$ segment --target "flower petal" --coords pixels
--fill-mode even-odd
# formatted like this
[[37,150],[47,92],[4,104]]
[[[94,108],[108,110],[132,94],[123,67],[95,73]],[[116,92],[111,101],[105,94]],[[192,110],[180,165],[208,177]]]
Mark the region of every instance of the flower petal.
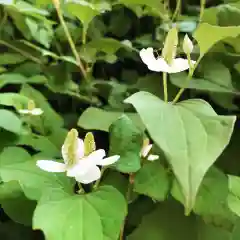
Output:
[[158,155],[154,155],[150,154],[147,159],[147,160],[152,161],[154,161],[160,158],[159,157]]
[[146,65],[150,65],[154,62],[156,61],[156,60],[153,53],[153,48],[148,47],[150,48],[140,50],[140,52],[139,53],[142,60]]
[[46,171],[51,172],[65,172],[66,170],[66,165],[63,163],[61,163],[49,160],[38,160],[36,164],[38,167]]
[[157,72],[169,72],[170,68],[170,67],[163,58],[159,58],[154,62],[152,62],[152,63],[148,65],[149,70]]
[[150,151],[153,145],[152,144],[148,144],[148,145],[142,148],[141,152],[141,156],[145,158],[148,154]]
[[90,171],[88,171],[84,174],[79,174],[75,176],[76,181],[81,182],[79,183],[87,184],[97,180],[101,177],[101,173],[100,169],[96,166],[93,167],[88,170]]
[[[84,143],[82,139],[78,138],[77,140],[77,144],[76,159],[78,160],[84,157]],[[65,163],[67,164],[68,160],[68,147],[65,146],[65,143],[62,147],[61,152],[62,150],[62,155]]]
[[[174,59],[170,67],[169,72],[170,73],[175,73],[184,71],[188,69],[190,68],[188,67],[190,67],[187,59],[179,58],[175,58],[177,59]],[[194,65],[196,62],[197,61],[191,60],[191,64]]]
[[114,163],[119,160],[120,156],[119,155],[116,155],[106,158],[100,160],[97,164],[98,165],[103,166],[110,165]]
[[86,157],[87,159],[85,160],[89,161],[94,162],[96,166],[96,163],[97,165],[99,161],[103,159],[106,155],[106,153],[104,149],[99,149],[95,151],[90,154],[90,155]]
[[27,109],[19,109],[18,112],[22,114],[29,114],[31,112]]
[[43,112],[44,111],[40,108],[34,108],[34,109],[30,111],[32,115],[41,115]]

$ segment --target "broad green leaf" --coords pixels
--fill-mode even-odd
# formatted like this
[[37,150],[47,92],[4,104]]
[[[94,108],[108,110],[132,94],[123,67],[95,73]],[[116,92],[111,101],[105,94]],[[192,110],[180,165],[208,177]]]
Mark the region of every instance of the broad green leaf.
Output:
[[0,105],[8,106],[12,106],[16,108],[17,110],[20,106],[21,107],[27,106],[29,99],[26,97],[17,93],[0,93]]
[[127,173],[135,172],[139,170],[141,166],[140,161],[141,163],[140,152],[142,147],[143,141],[143,135],[142,131],[135,126],[131,119],[124,115],[110,125],[110,155],[120,155],[120,159],[116,162],[115,166],[119,171]]
[[25,58],[23,55],[16,53],[3,53],[1,54],[0,55],[0,65],[3,65],[16,64],[20,63],[26,60],[26,56]]
[[[44,113],[41,117],[41,119],[35,119],[35,124],[37,127],[41,127],[42,130],[43,131],[51,129],[51,130],[61,128],[59,127],[63,126],[63,120],[60,115],[56,113],[52,107],[50,105],[47,100],[40,92],[33,88],[29,85],[25,84],[22,88],[20,93],[25,96],[33,100],[34,100],[35,103],[37,107],[41,108],[44,112]],[[42,128],[43,126],[44,128],[43,130]]]
[[237,215],[240,216],[240,177],[235,176],[231,175],[228,176],[229,180],[229,190],[228,201],[228,205],[232,212],[233,212]]
[[[237,219],[236,215],[232,213],[228,207],[227,203],[228,191],[228,181],[227,176],[220,171],[216,168],[212,167],[205,176],[203,181],[198,192],[195,205],[193,211],[197,214],[202,216],[207,222],[220,226],[225,229],[231,229],[236,221]],[[178,201],[184,203],[184,198],[181,193],[178,182],[174,181],[173,183],[172,194]]]
[[67,3],[66,4],[66,8],[70,14],[71,14],[78,18],[82,23],[84,27],[84,31],[86,31],[89,24],[95,16],[96,16],[106,11],[111,10],[111,6],[106,2],[101,3],[97,4],[90,3],[84,0],[77,0],[75,1],[71,1]]
[[216,160],[229,142],[233,129],[236,117],[232,116],[218,116],[207,102],[197,99],[184,101],[176,104],[166,103],[152,94],[145,92],[138,92],[124,101],[127,103],[131,103],[137,111],[141,118],[154,142],[161,148],[172,167],[175,175],[181,186],[182,192],[185,198],[185,204],[186,212],[189,212],[194,206],[196,196],[201,183],[207,171]]
[[60,152],[60,148],[58,148],[53,142],[52,143],[48,137],[43,137],[45,136],[30,134],[32,135],[25,135],[21,136],[17,145],[23,145],[30,146],[36,150],[36,151],[40,151],[48,156],[55,157],[59,156]]
[[[111,187],[101,187],[95,192],[84,195],[78,195],[72,196],[63,194],[59,199],[59,191],[49,193],[57,196],[48,196],[48,201],[40,201],[35,211],[33,221],[33,228],[43,230],[46,238],[50,240],[60,239],[65,240],[71,240],[75,239],[84,240],[91,240],[96,239],[101,240],[118,239],[122,223],[126,214],[126,203],[123,196],[118,191]],[[48,214],[48,218],[46,218],[46,211]],[[111,207],[108,206],[112,203]]]
[[[210,25],[206,23],[201,23],[198,27],[194,33],[193,37],[196,39],[200,48],[200,57],[203,57],[210,49],[214,45],[218,42],[227,38],[232,37],[237,37],[240,33],[240,26],[224,27]],[[212,33],[210,34],[205,34],[207,33]]]
[[140,225],[133,232],[127,239],[130,240],[144,240],[148,239],[155,240],[184,240],[188,239],[201,240],[231,240],[231,235],[228,231],[209,225],[205,224],[201,219],[198,219],[192,215],[188,217],[184,216],[183,210],[175,203],[167,202],[160,205],[150,213],[144,216],[142,221]]
[[17,115],[10,111],[4,109],[0,109],[0,128],[2,128],[6,130],[14,133],[19,134],[22,132],[22,121],[19,119]]
[[31,83],[35,84],[46,83],[46,78],[43,76],[37,76],[30,77],[28,78],[20,74],[8,73],[4,73],[0,75],[0,88],[1,88],[8,84],[18,84]]
[[73,190],[73,186],[71,182],[71,179],[67,177],[64,173],[52,173],[42,170],[36,166],[36,162],[26,151],[21,148],[15,147],[9,147],[4,149],[4,150],[0,155],[0,176],[4,182],[14,181],[14,180],[19,182],[23,188],[24,192],[28,198],[33,199],[40,199],[42,192],[48,189],[63,189],[67,192],[71,193]]
[[10,218],[16,222],[29,226],[31,226],[32,220],[33,212],[36,206],[36,205],[35,201],[28,200],[23,193],[21,188],[19,184],[15,181],[11,181],[6,183],[0,184],[0,203],[5,212]]
[[170,180],[166,171],[161,165],[159,161],[155,161],[153,162],[149,162],[145,163],[142,167],[136,174],[134,178],[134,190],[138,193],[146,195],[156,200],[164,201],[167,196],[170,186]]
[[[78,121],[78,126],[79,126],[87,130],[99,130],[108,132],[109,130],[110,125],[120,117],[124,113],[120,112],[116,112],[108,111],[98,108],[90,107],[83,112]],[[141,120],[140,119],[137,114],[133,113],[126,113],[126,114],[134,123],[137,126],[144,131],[144,127]]]

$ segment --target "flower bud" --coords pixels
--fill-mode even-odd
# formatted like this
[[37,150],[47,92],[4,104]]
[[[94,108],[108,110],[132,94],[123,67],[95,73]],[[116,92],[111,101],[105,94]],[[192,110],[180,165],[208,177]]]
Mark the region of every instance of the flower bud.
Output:
[[183,45],[183,49],[186,54],[190,54],[193,50],[193,46],[194,47],[192,42],[188,36],[187,33],[184,38]]

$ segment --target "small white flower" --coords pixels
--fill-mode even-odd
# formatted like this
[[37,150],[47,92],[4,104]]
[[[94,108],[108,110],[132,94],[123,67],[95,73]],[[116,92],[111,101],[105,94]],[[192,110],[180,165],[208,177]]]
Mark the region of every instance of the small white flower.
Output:
[[192,42],[188,36],[187,34],[186,34],[183,41],[183,49],[186,54],[190,54],[193,50],[194,47]]
[[[81,138],[76,137],[73,142],[69,144],[69,142],[65,141],[62,147],[62,155],[64,163],[57,162],[52,160],[41,160],[37,161],[37,166],[46,171],[51,172],[66,172],[67,176],[75,178],[78,182],[86,184],[90,183],[97,180],[101,177],[101,173],[98,166],[104,166],[112,164],[116,162],[121,156],[116,155],[106,158],[104,158],[106,154],[104,149],[99,149],[91,153],[87,156],[84,156],[84,142]],[[71,133],[72,129],[69,133]]]
[[[140,52],[140,56],[142,60],[147,66],[149,70],[157,72],[177,73],[178,72],[184,71],[190,68],[189,64],[187,59],[179,58],[177,58],[173,59],[171,65],[168,64],[163,57],[159,57],[156,59],[153,52],[154,51],[153,48],[148,48],[146,49],[142,49]],[[191,60],[191,65],[194,65],[196,62],[197,61]]]
[[144,158],[147,158],[147,160],[152,161],[156,160],[160,157],[157,155],[149,154],[150,150],[151,150],[153,145],[151,144],[149,144],[149,140],[147,137],[144,141],[143,146],[140,153],[140,156]]
[[44,111],[40,108],[35,108],[31,110],[25,109],[20,109],[17,111],[21,114],[32,115],[38,116],[36,115],[41,115],[43,112]]

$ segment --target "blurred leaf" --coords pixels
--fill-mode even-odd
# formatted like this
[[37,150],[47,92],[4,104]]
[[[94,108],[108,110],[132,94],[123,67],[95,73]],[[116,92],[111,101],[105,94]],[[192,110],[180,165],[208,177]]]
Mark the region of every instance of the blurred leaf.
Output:
[[228,176],[229,180],[229,190],[228,201],[228,205],[232,212],[239,216],[240,216],[240,177],[231,175]]
[[28,78],[20,74],[6,73],[2,73],[4,74],[0,74],[0,88],[1,88],[8,84],[18,84],[31,83],[35,84],[46,83],[46,78],[42,75],[37,75]]
[[99,14],[103,13],[108,10],[111,10],[111,6],[106,2],[101,3],[97,4],[90,3],[84,0],[76,0],[66,3],[66,7],[69,13],[70,13],[78,18],[82,23],[84,27],[84,31],[85,33],[87,29],[89,24],[95,16],[99,15]]
[[30,100],[26,97],[17,93],[0,93],[0,105],[8,106],[12,106],[16,108],[17,109],[19,109],[19,107],[26,107],[29,101]]
[[122,172],[126,173],[130,173],[135,172],[139,170],[141,166],[140,164],[141,160],[140,156],[140,152],[142,148],[143,140],[143,135],[142,131],[137,128],[131,120],[131,119],[124,115],[118,119],[111,124],[110,129],[110,155],[116,155],[114,154],[120,155],[120,160],[115,163],[116,169]]
[[[185,199],[185,206],[187,214],[194,207],[195,199],[204,176],[207,171],[216,160],[229,142],[233,129],[236,118],[233,116],[218,116],[209,104],[202,100],[193,99],[181,102],[174,105],[170,103],[166,103],[152,94],[145,92],[138,92],[124,101],[127,103],[131,103],[135,108],[139,114],[154,142],[161,148],[172,167],[175,175],[181,186]],[[198,147],[201,143],[201,148]]]
[[[107,111],[99,108],[89,107],[83,112],[78,121],[78,126],[79,126],[87,130],[99,130],[108,132],[109,130],[110,125],[120,117],[121,117],[123,113],[121,112],[117,112]],[[133,113],[126,113],[126,114],[140,129],[144,130],[144,127],[141,120],[140,119],[137,114]]]
[[26,196],[31,199],[39,199],[44,191],[48,189],[63,189],[67,192],[72,193],[73,191],[73,187],[71,183],[71,179],[67,177],[64,173],[57,173],[47,172],[37,167],[35,161],[31,157],[24,149],[16,147],[7,147],[0,155],[0,176],[4,182],[17,181],[20,183]]
[[[58,239],[64,237],[65,240],[80,239],[88,240],[97,239],[101,240],[106,239],[117,239],[119,235],[122,223],[126,214],[126,203],[124,197],[115,189],[108,186],[99,188],[96,192],[94,192],[84,195],[75,196],[62,193],[62,197],[60,197],[59,190],[47,194],[52,196],[47,196],[47,200],[42,199],[38,205],[34,214],[33,223],[33,228],[43,230],[47,239]],[[50,213],[49,216],[46,220],[46,212]],[[109,203],[114,203],[109,209]],[[68,224],[65,224],[67,219]]]
[[16,64],[20,63],[26,60],[26,57],[22,56],[21,54],[13,53],[3,53],[1,54],[0,55],[0,65],[3,65]]
[[35,201],[28,200],[23,193],[21,188],[19,184],[15,181],[11,181],[11,182],[4,183],[0,185],[0,202],[2,207],[8,216],[13,220],[18,223],[23,224],[29,226],[31,226],[32,222],[32,218],[34,209],[35,209],[36,205]]
[[[229,37],[237,37],[240,33],[240,27],[236,26],[230,27],[223,27],[210,25],[206,23],[201,23],[198,27],[194,33],[193,37],[196,39],[200,48],[200,57],[203,57],[216,43]],[[212,34],[206,34],[207,32]]]
[[0,114],[1,118],[0,119],[0,128],[2,128],[6,130],[14,133],[19,134],[22,132],[22,124],[21,120],[17,117],[17,115],[10,111],[4,109],[0,109]]
[[149,162],[145,163],[142,167],[136,174],[134,178],[134,191],[138,192],[138,193],[146,195],[156,200],[162,201],[166,199],[170,187],[170,183],[168,175],[165,169],[161,166],[160,161],[155,161],[153,162]]

